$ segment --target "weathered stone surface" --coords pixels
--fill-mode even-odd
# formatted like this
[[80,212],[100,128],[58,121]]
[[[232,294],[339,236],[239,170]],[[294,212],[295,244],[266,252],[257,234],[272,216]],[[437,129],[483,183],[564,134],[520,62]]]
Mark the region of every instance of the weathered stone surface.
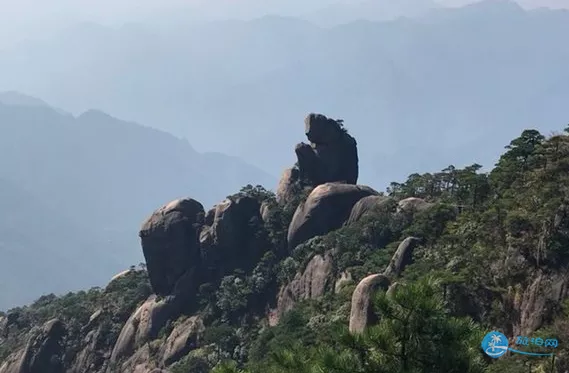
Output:
[[152,214],[142,226],[140,233],[142,247],[146,262],[151,285],[156,294],[164,296],[171,294],[176,283],[189,268],[199,266],[200,262],[200,252],[198,242],[198,232],[204,220],[204,209],[200,203],[192,199],[180,199],[169,203]]
[[426,201],[420,198],[410,197],[399,201],[398,205],[397,212],[419,212],[424,210],[432,206],[433,204]]
[[288,243],[289,249],[293,249],[298,245],[314,237],[326,234],[341,227],[348,219],[354,205],[362,198],[372,195],[378,195],[378,192],[366,186],[338,183],[327,183],[318,186],[311,193],[306,201],[298,207],[289,226],[288,235]]
[[[358,177],[358,164],[357,145],[355,139],[349,135],[343,129],[341,124],[337,121],[320,114],[311,113],[305,118],[305,131],[307,138],[311,143],[310,150],[306,146],[301,150],[307,163],[303,164],[299,156],[299,166],[301,173],[301,179],[305,178],[312,181],[314,186],[327,182],[340,181],[350,184],[356,184]],[[311,149],[314,156],[309,155]],[[300,153],[297,149],[297,155]]]
[[67,373],[103,372],[105,371],[108,360],[109,351],[105,350],[100,347],[100,341],[103,337],[101,327],[88,332],[82,342],[81,349],[76,357],[72,366],[67,371]]
[[124,326],[116,342],[112,352],[110,363],[111,368],[115,366],[117,362],[126,357],[130,356],[144,344],[156,338],[161,328],[170,320],[176,319],[179,316],[178,311],[178,307],[174,299],[170,297],[159,300],[153,295],[141,306],[137,310],[129,319]]
[[163,362],[166,367],[176,362],[192,350],[196,348],[205,330],[203,322],[201,318],[197,316],[194,316],[189,318],[179,325],[175,327],[167,339],[164,347],[163,358]]
[[272,213],[270,204],[266,201],[265,201],[261,204],[260,209],[260,213],[262,221],[266,223],[267,222],[268,222],[270,218]]
[[328,118],[324,115],[311,113],[305,119],[305,132],[310,144],[302,143],[296,145],[295,150],[297,161],[296,165],[292,168],[285,170],[281,178],[277,191],[277,201],[284,204],[288,203],[301,191],[308,187],[312,188],[328,182],[339,182],[356,185],[358,177],[358,156],[356,140],[345,131],[342,124],[338,121]]
[[57,319],[53,319],[44,324],[42,328],[39,328],[32,331],[27,344],[23,351],[17,352],[10,356],[0,368],[0,373],[64,373],[63,357],[65,350],[63,344],[63,340],[66,334],[64,323]]
[[260,204],[255,198],[243,196],[224,200],[216,206],[212,226],[204,226],[199,237],[203,269],[218,274],[234,268],[246,269],[248,262],[255,262],[259,253],[255,251],[260,248],[256,247],[254,240],[255,234],[255,227],[250,224],[255,221],[259,224],[263,223],[260,213]]
[[118,279],[122,278],[126,276],[134,271],[133,269],[129,269],[120,272],[113,276],[109,282],[109,284]]
[[314,299],[322,296],[328,290],[334,286],[333,269],[333,259],[328,253],[324,255],[317,255],[312,258],[302,273],[297,273],[294,279],[280,291],[277,304],[277,317],[279,318],[294,307],[297,302],[307,299]]
[[372,212],[384,209],[385,210],[390,210],[391,207],[395,208],[395,202],[392,198],[384,196],[376,195],[372,195],[363,198],[358,201],[354,206],[351,211],[350,216],[346,223],[347,225],[352,224],[362,219],[363,217]]
[[562,273],[555,274],[551,273],[537,273],[530,285],[526,288],[521,297],[518,308],[516,310],[520,317],[519,322],[515,325],[514,332],[520,335],[531,334],[543,326],[544,322],[551,319],[555,311],[554,307],[562,302],[569,294],[569,274],[565,271]]
[[412,264],[413,260],[412,256],[415,249],[421,242],[420,238],[412,237],[408,237],[400,243],[390,262],[390,263],[384,272],[384,275],[388,277],[395,277],[400,275],[407,265]]
[[285,170],[282,175],[276,190],[276,198],[278,203],[282,204],[286,204],[293,200],[297,192],[297,190],[301,188],[299,184],[300,182],[300,172],[297,167],[293,167]]
[[351,333],[362,333],[366,327],[376,322],[378,318],[373,311],[371,301],[374,293],[380,289],[384,291],[388,289],[390,281],[386,276],[378,274],[367,276],[362,280],[355,289],[352,297],[350,318],[349,325],[349,329]]
[[340,278],[336,280],[335,285],[335,293],[339,293],[342,288],[347,284],[351,283],[353,280],[352,276],[350,272],[345,271],[341,273]]

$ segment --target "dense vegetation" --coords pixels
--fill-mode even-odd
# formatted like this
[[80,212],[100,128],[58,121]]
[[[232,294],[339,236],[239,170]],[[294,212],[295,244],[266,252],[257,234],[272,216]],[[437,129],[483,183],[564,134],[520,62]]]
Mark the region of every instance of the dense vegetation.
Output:
[[[386,192],[394,201],[408,197],[419,197],[433,203],[432,207],[411,216],[390,214],[395,204],[387,203],[356,223],[300,245],[289,256],[284,248],[287,225],[297,204],[307,196],[301,192],[297,201],[283,208],[276,203],[273,194],[260,187],[247,186],[239,193],[257,198],[271,206],[271,217],[266,223],[252,222],[266,248],[259,262],[249,269],[240,269],[222,279],[219,285],[205,284],[200,288],[200,313],[207,324],[199,346],[169,369],[174,373],[236,373],[343,372],[347,373],[418,372],[480,373],[485,372],[551,372],[552,360],[511,354],[497,361],[488,361],[479,348],[485,332],[496,329],[512,336],[523,322],[519,304],[538,275],[551,278],[567,275],[569,242],[569,135],[559,134],[546,138],[535,130],[527,130],[510,143],[494,169],[485,174],[477,163],[463,168],[450,166],[438,173],[412,174],[404,183],[392,183]],[[87,324],[91,314],[102,306],[110,307],[108,345],[112,344],[126,318],[149,293],[144,270],[138,270],[114,281],[105,290],[97,289],[62,297],[46,296],[30,306],[10,311],[9,315],[18,315],[18,322],[0,338],[0,360],[22,343],[22,337],[30,327],[55,316],[68,320],[71,330],[68,343],[72,344],[82,325]],[[415,252],[414,263],[403,272],[393,292],[378,293],[373,304],[380,321],[358,336],[347,332],[351,296],[356,284],[366,275],[383,271],[400,241],[411,235],[422,238],[422,246]],[[265,319],[267,304],[273,302],[279,288],[290,281],[315,253],[323,253],[331,249],[334,260],[334,275],[349,272],[352,279],[319,299],[303,301],[282,317],[277,326],[269,327]],[[560,343],[554,364],[556,371],[564,372],[569,366],[566,344],[569,339],[569,306],[563,299],[538,309],[541,319],[530,335],[558,338]]]

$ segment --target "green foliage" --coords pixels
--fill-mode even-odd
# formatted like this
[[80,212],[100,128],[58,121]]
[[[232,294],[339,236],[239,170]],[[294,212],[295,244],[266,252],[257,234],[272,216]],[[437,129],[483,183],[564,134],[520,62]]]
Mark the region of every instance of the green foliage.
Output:
[[434,242],[442,235],[448,223],[456,219],[457,215],[456,209],[452,206],[444,204],[438,204],[428,209],[417,213],[413,218],[413,223],[404,231],[405,235],[419,237],[428,242]]
[[211,369],[210,365],[206,359],[202,357],[189,355],[185,358],[170,368],[171,373],[210,373]]
[[[505,372],[528,368],[526,360],[509,356],[486,367],[479,350],[481,327],[511,330],[520,323],[516,305],[537,275],[565,275],[569,260],[569,136],[559,135],[546,139],[537,131],[528,130],[512,141],[491,173],[481,173],[481,165],[475,164],[459,169],[452,165],[437,173],[413,174],[403,183],[392,183],[388,191],[392,199],[351,224],[300,245],[290,254],[286,246],[287,229],[294,212],[312,190],[297,184],[298,192],[294,201],[285,205],[278,204],[273,193],[259,186],[246,186],[236,196],[249,196],[264,204],[264,221],[250,222],[249,228],[256,232],[260,250],[241,270],[199,286],[198,303],[206,324],[206,333],[200,342],[203,355],[191,353],[169,369],[174,373],[206,372],[213,367],[216,373],[272,373],[299,372],[338,373],[399,372],[403,373],[446,372],[452,373]],[[69,294],[61,297],[46,295],[30,306],[9,311],[10,318],[18,320],[8,328],[7,338],[0,339],[0,360],[25,343],[25,335],[31,328],[57,316],[69,325],[70,335],[67,341],[70,360],[83,338],[82,329],[94,312],[100,309],[101,345],[110,349],[127,319],[150,292],[146,272],[137,270],[110,283],[107,288]],[[379,294],[375,300],[375,310],[380,320],[359,336],[346,333],[352,293],[357,282],[366,275],[383,271],[401,240],[409,236],[421,237],[425,242],[413,254],[414,261],[397,281],[403,285],[391,296]],[[334,266],[330,287],[340,274],[347,271],[354,280],[336,292],[329,292],[320,298],[300,301],[273,328],[264,325],[266,307],[274,307],[275,294],[301,271],[316,254],[332,255]],[[537,332],[569,341],[569,306],[562,301],[550,301],[543,310],[544,329]],[[396,213],[397,199],[418,196],[432,202],[432,207],[415,213]],[[556,366],[569,369],[569,353],[561,352]],[[172,328],[171,324],[162,331],[161,338]]]
[[[303,372],[388,373],[398,372],[405,373],[411,372],[432,373],[444,372],[468,373],[483,372],[485,365],[478,347],[483,334],[471,320],[450,316],[446,310],[442,289],[438,280],[427,278],[401,287],[391,296],[384,294],[378,296],[375,301],[376,312],[382,316],[379,324],[370,328],[363,334],[353,334],[343,331],[334,342],[308,348],[298,342],[284,345],[277,351],[264,350],[262,353],[271,357],[261,369],[253,368],[252,372],[268,371],[278,373]],[[293,314],[293,318],[286,321],[299,328],[305,320]]]
[[9,310],[8,315],[14,320],[8,328],[6,336],[0,349],[0,361],[4,359],[8,354],[22,347],[26,340],[21,336],[26,336],[32,327],[41,325],[50,320],[56,318],[60,319],[66,326],[67,332],[67,346],[71,357],[83,338],[83,328],[89,321],[91,316],[97,311],[102,311],[99,321],[102,329],[100,337],[101,344],[111,347],[118,337],[122,326],[134,311],[138,305],[150,295],[151,290],[146,271],[140,270],[134,270],[112,281],[105,289],[93,288],[88,291],[82,291],[58,297],[52,294],[40,297],[37,301],[28,306]]
[[390,196],[401,199],[411,197],[416,197],[428,200],[435,200],[455,204],[464,208],[473,208],[477,207],[485,201],[490,194],[490,185],[486,174],[480,174],[481,165],[477,164],[473,164],[462,169],[456,169],[452,164],[440,172],[434,174],[428,173],[421,175],[416,173],[409,176],[406,182],[402,183],[391,183],[387,191]]

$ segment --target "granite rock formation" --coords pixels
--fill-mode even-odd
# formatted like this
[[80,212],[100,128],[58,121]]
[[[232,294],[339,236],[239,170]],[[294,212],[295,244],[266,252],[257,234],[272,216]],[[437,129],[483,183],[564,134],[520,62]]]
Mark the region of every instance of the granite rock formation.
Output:
[[380,290],[385,291],[387,290],[390,284],[390,280],[386,276],[379,274],[375,274],[367,277],[360,281],[353,293],[351,305],[351,310],[349,322],[349,329],[351,333],[361,333],[369,325],[375,323],[378,319],[378,315],[375,314],[372,308],[372,299],[375,292]]
[[336,183],[327,183],[318,186],[311,192],[307,200],[298,207],[289,226],[288,235],[288,243],[289,249],[293,249],[298,245],[314,237],[327,234],[333,230],[340,228],[348,219],[354,205],[360,200],[365,197],[379,194],[370,187],[350,184]]
[[44,324],[42,327],[32,332],[25,349],[10,356],[0,367],[0,373],[63,373],[65,370],[63,359],[65,351],[63,343],[66,333],[65,327],[61,321],[56,318]]
[[333,271],[333,260],[330,254],[328,253],[323,255],[315,255],[309,262],[304,270],[296,274],[295,278],[283,288],[279,291],[277,307],[277,317],[281,317],[288,311],[293,308],[296,303],[302,300],[309,299],[315,299],[322,296],[333,288],[334,284]]
[[305,134],[310,144],[302,143],[296,145],[295,150],[297,158],[297,164],[292,168],[285,171],[281,179],[277,192],[277,198],[279,202],[286,203],[292,199],[297,193],[307,187],[314,187],[329,182],[340,182],[348,184],[356,184],[358,177],[358,157],[356,140],[346,132],[341,121],[328,118],[321,114],[312,113],[305,118]]

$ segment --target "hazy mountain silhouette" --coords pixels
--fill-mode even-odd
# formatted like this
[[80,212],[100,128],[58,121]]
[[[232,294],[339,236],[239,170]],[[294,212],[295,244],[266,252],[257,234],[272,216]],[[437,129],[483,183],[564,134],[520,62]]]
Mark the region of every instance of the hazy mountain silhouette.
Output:
[[[439,9],[419,18],[381,22],[359,21],[325,29],[299,19],[269,16],[251,21],[221,21],[155,30],[151,25],[129,25],[117,30],[94,25],[75,28],[48,43],[27,44],[4,52],[0,57],[0,81],[5,88],[31,92],[76,114],[94,106],[116,115],[187,137],[198,150],[217,151],[241,157],[275,175],[291,162],[289,151],[290,144],[303,139],[291,129],[299,126],[307,112],[316,111],[342,117],[361,143],[361,173],[364,181],[379,188],[418,169],[441,169],[448,158],[467,164],[475,160],[489,167],[495,160],[499,151],[488,153],[487,148],[498,149],[524,128],[531,126],[543,130],[562,127],[569,114],[565,101],[569,93],[569,45],[559,42],[559,36],[569,34],[569,12],[548,10],[526,11],[512,1],[490,0],[457,9]],[[485,148],[478,146],[481,140],[488,144]]]
[[[7,105],[0,102],[0,202],[0,221],[2,260],[0,283],[3,287],[15,285],[1,290],[0,308],[30,300],[46,291],[61,291],[103,283],[116,272],[141,261],[137,235],[139,225],[157,206],[172,198],[189,196],[200,200],[206,208],[247,183],[260,183],[272,188],[276,182],[272,177],[238,159],[220,154],[202,154],[195,151],[188,142],[161,131],[119,120],[99,111],[91,110],[77,117],[59,113],[40,100],[4,93],[0,98],[20,97]],[[82,274],[77,281],[71,280],[79,270]],[[36,281],[39,275],[47,277],[47,281]],[[23,286],[28,281],[35,281],[35,286]],[[24,265],[34,255],[34,264]]]

